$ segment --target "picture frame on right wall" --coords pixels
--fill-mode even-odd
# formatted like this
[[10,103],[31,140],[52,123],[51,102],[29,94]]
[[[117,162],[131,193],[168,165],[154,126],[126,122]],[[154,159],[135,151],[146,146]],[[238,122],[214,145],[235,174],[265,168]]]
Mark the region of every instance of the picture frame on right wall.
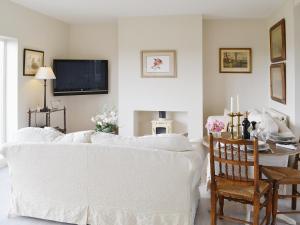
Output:
[[281,20],[270,28],[270,53],[271,61],[272,63],[286,60],[286,34],[285,23],[285,19],[283,19]]
[[285,63],[278,63],[276,64],[272,64],[270,67],[270,86],[271,96],[272,100],[279,102],[283,104],[286,104],[286,67]]

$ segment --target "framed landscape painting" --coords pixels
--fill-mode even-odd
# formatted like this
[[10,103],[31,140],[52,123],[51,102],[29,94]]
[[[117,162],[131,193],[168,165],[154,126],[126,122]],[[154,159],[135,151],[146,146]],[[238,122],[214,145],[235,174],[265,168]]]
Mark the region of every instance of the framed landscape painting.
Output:
[[285,63],[279,63],[277,64],[272,64],[270,67],[270,86],[271,96],[272,100],[282,103],[282,104],[286,104],[286,68]]
[[252,52],[251,48],[220,48],[219,51],[219,72],[222,73],[251,73],[252,71]]
[[36,73],[39,68],[40,67],[44,66],[44,52],[30,49],[24,49],[23,64],[23,75],[26,76],[35,76]]
[[271,61],[273,62],[277,62],[282,61],[286,59],[286,45],[285,20],[283,19],[270,28],[270,53]]
[[159,51],[142,51],[141,54],[141,59],[142,77],[149,78],[157,78],[161,77],[166,78],[174,78],[177,76],[176,71],[176,51],[174,50],[163,50]]

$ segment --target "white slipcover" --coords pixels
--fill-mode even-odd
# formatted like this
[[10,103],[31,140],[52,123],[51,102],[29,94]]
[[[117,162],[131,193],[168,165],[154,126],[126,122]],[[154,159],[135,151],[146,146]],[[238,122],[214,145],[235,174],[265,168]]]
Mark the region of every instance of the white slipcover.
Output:
[[11,205],[10,214],[33,217],[82,225],[88,224],[93,225],[193,225],[199,196],[198,189],[202,164],[200,153],[196,151],[176,152],[138,148],[116,147],[93,144],[38,144],[10,144],[3,146],[2,153],[7,159],[12,182],[11,195]]

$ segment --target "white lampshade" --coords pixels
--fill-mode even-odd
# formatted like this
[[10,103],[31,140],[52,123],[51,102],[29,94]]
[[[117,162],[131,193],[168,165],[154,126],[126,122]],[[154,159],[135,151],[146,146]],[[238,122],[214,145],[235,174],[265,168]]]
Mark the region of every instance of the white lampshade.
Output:
[[37,72],[35,76],[35,79],[45,80],[52,79],[56,79],[55,75],[51,67],[40,67]]

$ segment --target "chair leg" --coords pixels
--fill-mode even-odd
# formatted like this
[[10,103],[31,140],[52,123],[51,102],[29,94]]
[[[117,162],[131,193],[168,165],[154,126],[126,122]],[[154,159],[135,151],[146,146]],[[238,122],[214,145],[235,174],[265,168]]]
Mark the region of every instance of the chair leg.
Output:
[[268,194],[267,196],[268,200],[268,203],[266,209],[266,225],[269,225],[270,224],[272,209],[272,196],[273,192],[272,194],[272,189],[271,189]]
[[222,216],[224,215],[224,210],[223,212],[224,204],[224,198],[225,197],[221,196],[219,198],[219,215]]
[[217,217],[216,213],[217,205],[217,197],[215,191],[211,190],[211,210],[210,215],[211,221],[211,225],[216,225],[217,223]]
[[278,207],[278,191],[279,187],[278,183],[274,183],[273,188],[273,194],[272,209],[272,223],[270,224],[275,225],[276,223],[276,219]]
[[[293,197],[295,198],[292,198],[291,205],[292,210],[296,210],[297,206],[297,198]],[[292,193],[293,195],[297,194],[297,186],[298,185],[294,184],[292,186]]]
[[259,196],[255,196],[254,198],[253,211],[253,225],[259,225],[259,221],[260,209],[260,201]]

